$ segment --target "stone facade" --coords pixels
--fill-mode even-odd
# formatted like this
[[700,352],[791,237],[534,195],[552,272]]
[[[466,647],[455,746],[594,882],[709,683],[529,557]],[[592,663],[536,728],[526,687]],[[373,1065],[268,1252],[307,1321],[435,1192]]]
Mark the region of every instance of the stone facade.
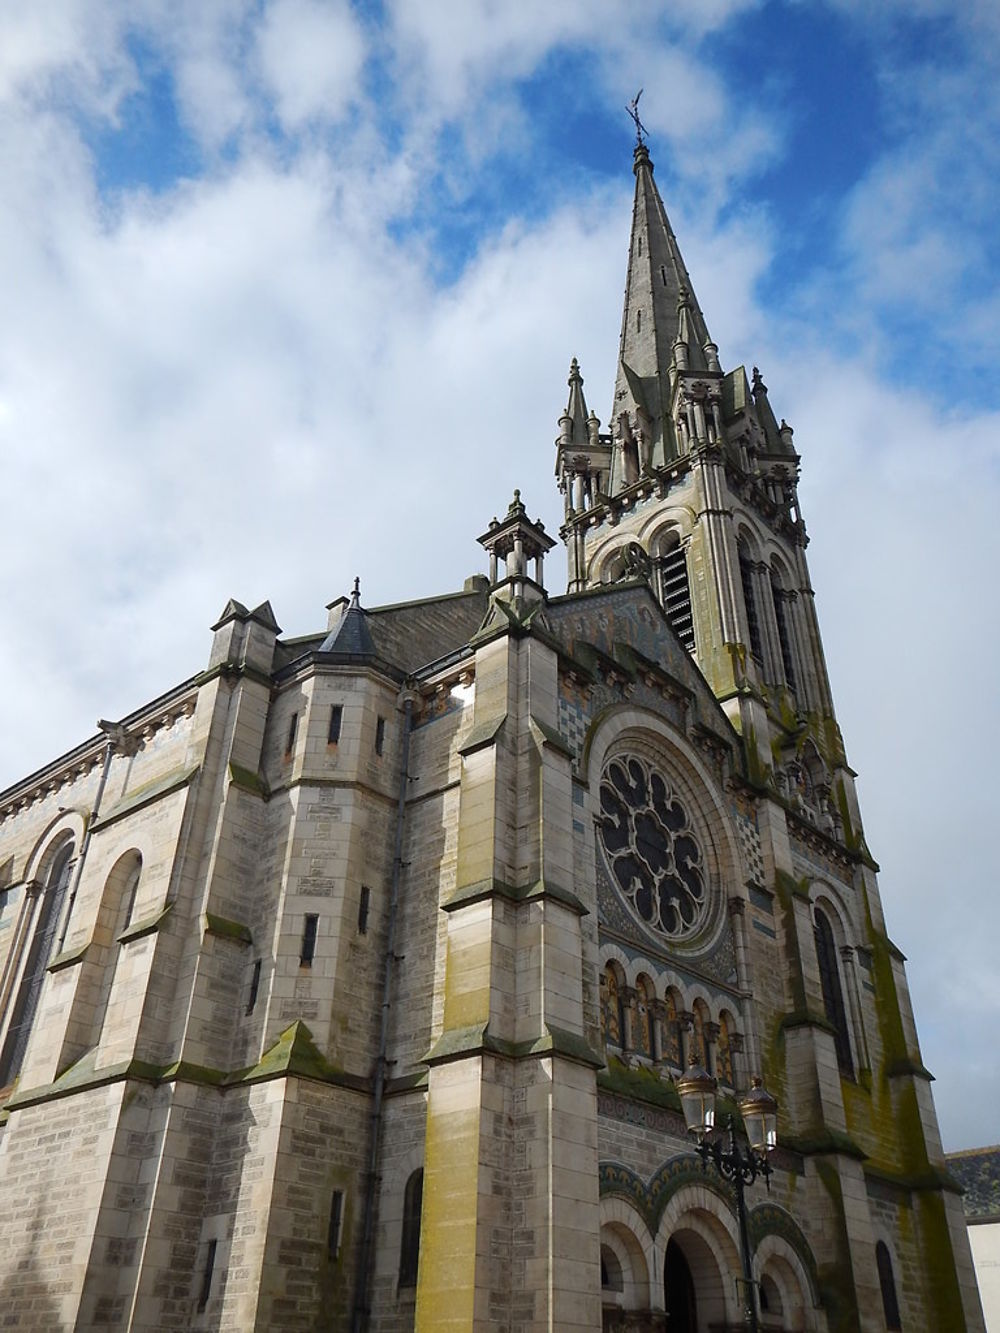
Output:
[[726,1113],[759,1075],[779,1100],[779,1141],[769,1188],[747,1193],[761,1328],[816,1331],[983,1330],[959,1196],[946,1170],[898,950],[891,944],[827,680],[795,491],[799,460],[758,373],[723,372],[640,143],[619,370],[610,433],[587,408],[576,362],[556,447],[570,576],[566,595],[547,594],[541,568],[553,541],[515,500],[481,537],[491,571],[450,596],[366,611],[356,594],[331,605],[326,631],[284,640],[269,607],[225,606],[204,671],[0,795],[0,1288],[5,1326],[26,1329],[677,1330],[742,1328],[740,1239],[730,1187],[699,1163],[685,1134],[675,1079],[694,1061],[715,1074]]

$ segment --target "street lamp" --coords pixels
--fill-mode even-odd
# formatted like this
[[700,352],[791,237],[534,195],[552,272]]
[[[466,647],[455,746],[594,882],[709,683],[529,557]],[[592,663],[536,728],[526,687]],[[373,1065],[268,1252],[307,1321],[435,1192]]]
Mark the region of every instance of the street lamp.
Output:
[[692,1058],[690,1066],[677,1085],[688,1131],[699,1138],[696,1149],[706,1171],[711,1160],[721,1176],[733,1185],[736,1197],[742,1256],[744,1296],[744,1320],[749,1333],[759,1332],[744,1191],[760,1174],[764,1177],[769,1191],[771,1168],[768,1155],[776,1145],[777,1102],[764,1088],[760,1078],[753,1078],[751,1089],[738,1102],[749,1144],[745,1149],[737,1142],[733,1117],[727,1121],[728,1146],[724,1147],[721,1139],[713,1137],[716,1128],[715,1111],[716,1081]]

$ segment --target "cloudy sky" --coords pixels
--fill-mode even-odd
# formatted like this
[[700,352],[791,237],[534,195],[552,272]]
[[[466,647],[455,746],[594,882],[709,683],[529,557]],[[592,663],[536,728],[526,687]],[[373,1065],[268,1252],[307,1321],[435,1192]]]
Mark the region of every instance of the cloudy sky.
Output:
[[[559,528],[553,444],[570,357],[579,357],[591,406],[609,416],[633,183],[627,102],[638,88],[659,183],[725,367],[758,363],[803,455],[802,499],[831,676],[894,937],[904,951],[947,1148],[1000,1142],[998,855],[991,767],[1000,739],[1000,707],[992,678],[1000,653],[994,573],[1000,556],[1000,239],[1000,10],[989,0],[702,1],[692,6],[585,0],[120,0],[0,0],[0,577],[5,628],[0,644],[0,786],[12,782],[205,665],[212,623],[230,595],[252,605],[268,597],[286,634],[314,631],[357,573],[370,606],[451,589],[485,566],[475,538],[519,486],[532,513]],[[548,584],[559,591],[564,569],[553,559]]]

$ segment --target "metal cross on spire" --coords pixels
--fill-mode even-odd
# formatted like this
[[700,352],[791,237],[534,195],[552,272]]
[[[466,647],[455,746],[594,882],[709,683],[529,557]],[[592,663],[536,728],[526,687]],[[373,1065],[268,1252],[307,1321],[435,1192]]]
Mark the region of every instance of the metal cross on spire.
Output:
[[643,145],[645,141],[644,139],[645,129],[640,119],[638,111],[638,104],[644,89],[640,88],[634,99],[630,102],[626,108],[635,125],[638,145]]

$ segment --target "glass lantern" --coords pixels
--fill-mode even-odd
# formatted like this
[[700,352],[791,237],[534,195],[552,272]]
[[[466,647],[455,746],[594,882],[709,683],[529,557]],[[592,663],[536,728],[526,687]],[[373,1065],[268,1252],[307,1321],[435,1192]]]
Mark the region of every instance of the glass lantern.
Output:
[[750,1146],[756,1153],[770,1153],[776,1146],[777,1102],[764,1088],[759,1077],[752,1079],[752,1089],[738,1102]]
[[702,1139],[713,1132],[715,1126],[716,1080],[693,1060],[686,1072],[676,1083],[688,1131]]

